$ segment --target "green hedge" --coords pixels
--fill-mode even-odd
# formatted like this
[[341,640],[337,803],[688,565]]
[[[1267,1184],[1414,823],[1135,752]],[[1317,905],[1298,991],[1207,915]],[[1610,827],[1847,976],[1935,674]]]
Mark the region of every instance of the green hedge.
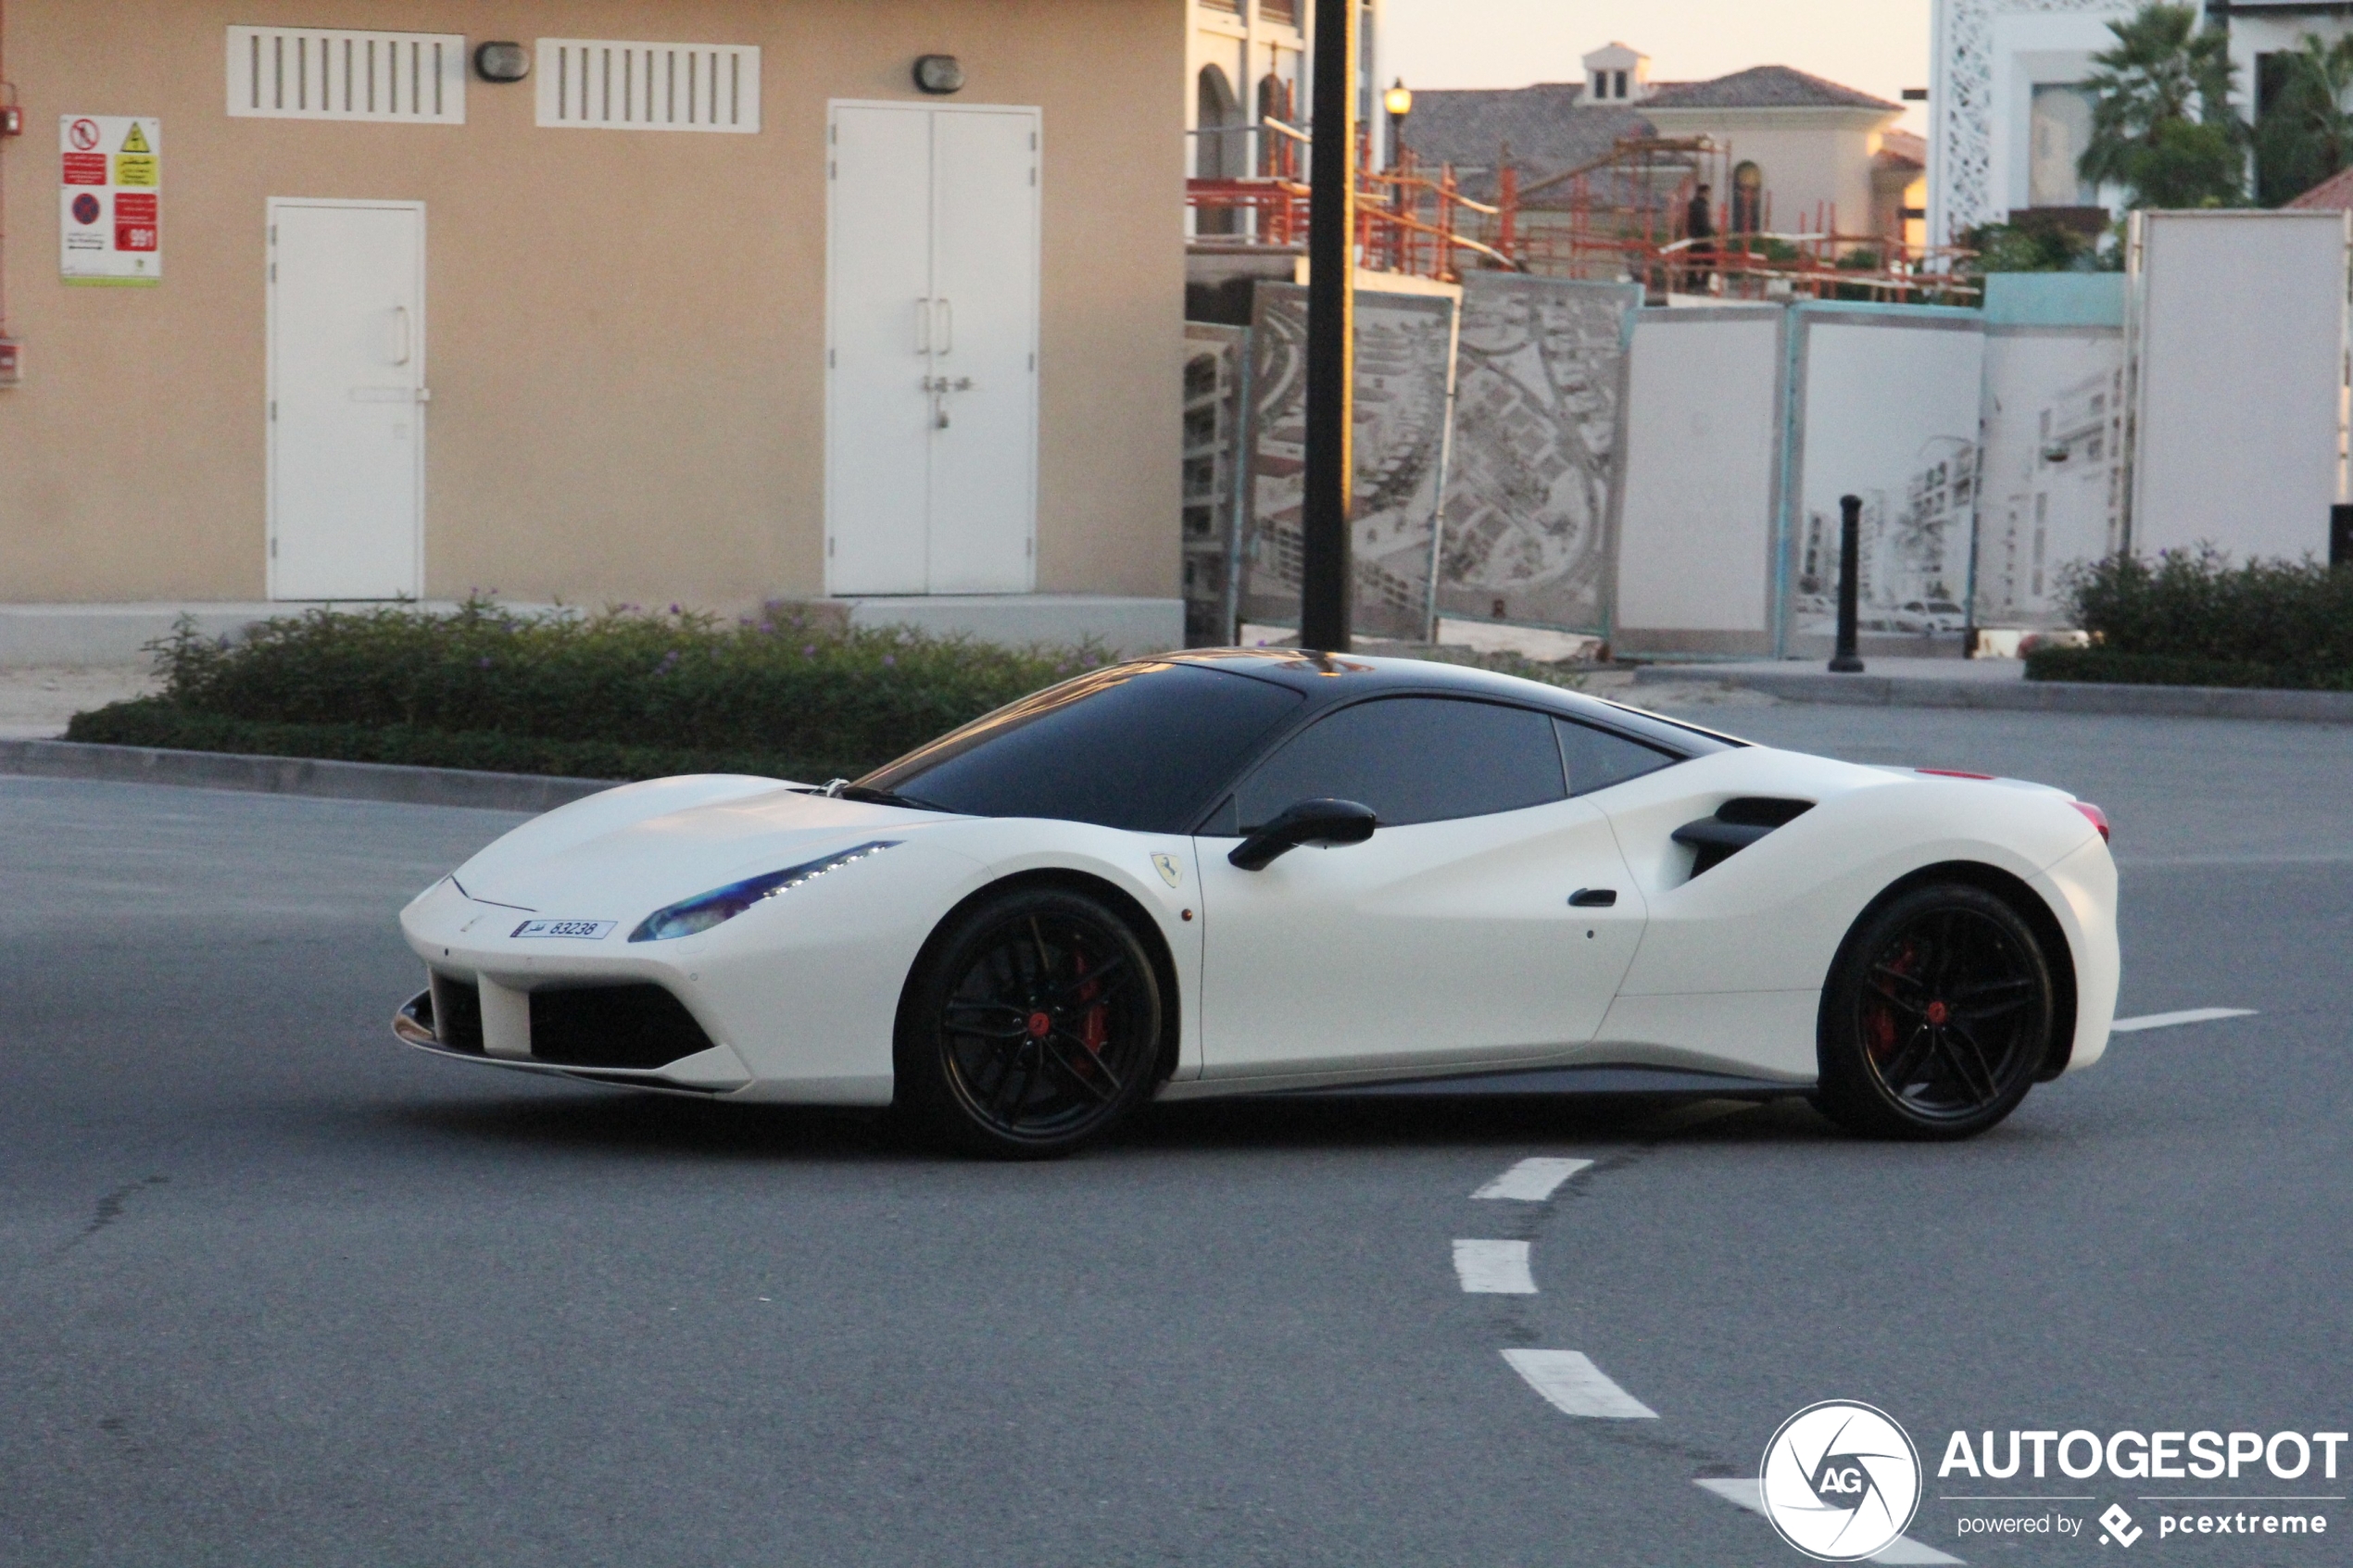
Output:
[[447,615],[400,606],[356,612],[316,611],[261,623],[237,642],[207,638],[186,624],[155,648],[164,685],[158,696],[74,716],[69,740],[623,778],[705,770],[752,771],[810,779],[859,773],[1036,689],[1105,661],[1094,646],[1020,649],[894,631],[819,629],[786,614],[731,623],[691,613],[520,617],[477,599]]
[[2074,622],[2093,635],[2092,648],[2050,648],[2029,655],[2027,673],[2030,679],[2314,689],[2353,689],[2353,571],[2334,570],[2314,561],[2255,560],[2234,567],[2219,551],[2165,551],[2153,562],[2127,555],[2112,556],[2078,570],[2067,589]]
[[2123,653],[2102,646],[2042,648],[2027,655],[2027,674],[2030,680],[2045,681],[2256,688],[2353,689],[2353,671],[2297,672],[2268,665],[2167,655]]
[[407,726],[281,723],[193,712],[160,698],[119,703],[73,717],[65,738],[94,743],[267,756],[280,756],[603,779],[645,779],[693,772],[740,772],[815,782],[863,772],[875,764],[864,759],[808,759],[759,751],[627,746],[606,742],[555,740],[477,731],[441,731]]
[[[1107,660],[1093,645],[1014,650],[965,639],[815,626],[786,611],[732,623],[692,613],[647,614],[621,608],[595,615],[521,617],[477,598],[445,615],[408,607],[310,613],[260,623],[238,641],[203,637],[189,621],[154,647],[164,686],[157,695],[75,715],[66,738],[96,743],[619,779],[701,771],[741,771],[813,781],[861,774],[1000,706]],[[1440,649],[1429,655],[1575,687],[1576,671],[1509,656]]]

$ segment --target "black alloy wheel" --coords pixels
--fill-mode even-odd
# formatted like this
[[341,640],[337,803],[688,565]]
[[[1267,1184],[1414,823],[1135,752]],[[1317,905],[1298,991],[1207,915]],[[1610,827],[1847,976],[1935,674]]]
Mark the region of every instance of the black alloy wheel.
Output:
[[1069,1153],[1105,1132],[1151,1091],[1161,1049],[1164,1010],[1158,969],[1126,921],[1101,900],[1071,889],[1031,887],[984,898],[936,935],[912,975],[900,1011],[896,1054],[899,1104],[932,1132],[966,1151],[999,1158],[1043,1158]]
[[1973,884],[1934,884],[1910,890],[1866,915],[1848,937],[1831,971],[1820,1013],[1820,1108],[1852,1131],[1872,1136],[1941,1140],[1973,1135],[1999,1123],[2019,1105],[2048,1056],[2055,1017],[2054,986],[2048,962],[2032,931],[2007,902]]

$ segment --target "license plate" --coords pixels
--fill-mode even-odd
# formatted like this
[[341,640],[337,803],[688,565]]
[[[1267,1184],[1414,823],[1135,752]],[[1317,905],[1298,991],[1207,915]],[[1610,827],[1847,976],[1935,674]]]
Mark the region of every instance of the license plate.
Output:
[[598,939],[613,930],[617,922],[610,921],[547,919],[535,919],[522,923],[510,934],[513,938],[551,938]]

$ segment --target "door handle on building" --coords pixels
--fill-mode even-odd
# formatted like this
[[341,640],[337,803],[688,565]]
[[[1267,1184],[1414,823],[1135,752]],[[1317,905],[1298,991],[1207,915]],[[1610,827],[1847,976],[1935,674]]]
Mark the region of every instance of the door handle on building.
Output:
[[938,313],[938,320],[937,328],[937,354],[945,355],[952,351],[953,323],[952,302],[945,297],[940,297],[935,301]]
[[925,297],[919,297],[914,301],[915,312],[915,353],[920,356],[927,356],[931,353],[933,301]]
[[410,313],[405,306],[396,305],[393,308],[398,320],[398,349],[391,362],[396,365],[405,365],[409,362],[412,352],[412,332]]

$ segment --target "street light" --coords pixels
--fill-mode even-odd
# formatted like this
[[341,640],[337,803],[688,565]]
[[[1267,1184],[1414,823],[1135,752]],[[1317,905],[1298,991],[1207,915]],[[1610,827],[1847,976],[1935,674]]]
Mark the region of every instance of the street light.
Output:
[[1391,169],[1401,169],[1403,163],[1403,128],[1413,108],[1413,94],[1399,76],[1382,96],[1383,107],[1391,123]]

